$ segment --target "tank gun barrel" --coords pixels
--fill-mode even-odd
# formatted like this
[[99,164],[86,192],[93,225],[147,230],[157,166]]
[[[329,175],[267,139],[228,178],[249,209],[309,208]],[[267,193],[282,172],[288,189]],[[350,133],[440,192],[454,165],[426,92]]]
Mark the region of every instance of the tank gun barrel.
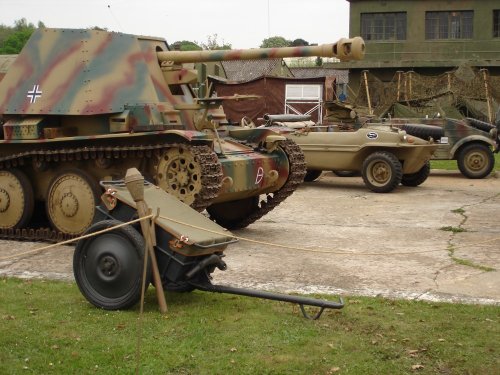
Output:
[[296,57],[305,57],[309,56],[328,57],[336,57],[343,61],[356,60],[360,60],[364,57],[365,51],[365,44],[361,37],[348,38],[342,38],[334,44],[325,44],[314,46],[303,46],[293,47],[271,48],[241,49],[237,50],[170,51],[163,51],[157,52],[159,62],[189,63],[217,61],[243,60],[264,59]]

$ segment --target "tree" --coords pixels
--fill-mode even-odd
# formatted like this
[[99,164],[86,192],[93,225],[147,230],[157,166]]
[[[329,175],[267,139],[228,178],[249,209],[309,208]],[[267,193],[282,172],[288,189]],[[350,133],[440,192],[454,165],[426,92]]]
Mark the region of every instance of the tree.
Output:
[[195,42],[183,40],[184,41],[177,41],[172,44],[172,49],[181,51],[185,51],[202,50],[202,47],[201,47]]
[[278,36],[268,38],[264,39],[260,47],[261,48],[272,48],[287,47],[291,45],[291,41],[287,40],[284,37]]
[[[28,23],[26,19],[23,18],[14,22],[14,27],[9,27],[4,25],[0,25],[0,54],[15,54],[19,53],[26,43],[29,38],[36,28],[33,23]],[[38,28],[42,28],[46,26],[40,21],[38,24]]]
[[299,38],[300,39],[296,39],[291,42],[290,46],[309,46],[309,43],[303,39]]
[[217,39],[218,35],[217,34],[213,34],[208,36],[207,37],[207,42],[201,44],[204,50],[227,50],[232,49],[232,45],[230,44],[226,44],[223,39],[220,45]]

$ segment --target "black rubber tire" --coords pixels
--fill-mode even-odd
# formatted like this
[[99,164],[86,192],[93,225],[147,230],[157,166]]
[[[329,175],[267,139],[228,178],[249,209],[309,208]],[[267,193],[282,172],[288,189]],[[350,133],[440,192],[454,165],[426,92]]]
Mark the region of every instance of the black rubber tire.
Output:
[[486,132],[490,132],[490,130],[495,128],[495,126],[493,124],[483,121],[472,118],[466,118],[466,119],[471,126],[475,128]]
[[336,176],[341,177],[352,177],[360,175],[358,171],[344,170],[332,170],[332,171]]
[[461,147],[457,155],[457,161],[458,167],[461,173],[468,178],[473,179],[480,179],[489,175],[493,170],[495,162],[494,155],[490,147],[482,143],[470,143]]
[[362,168],[362,175],[365,185],[374,192],[379,193],[388,193],[395,189],[400,183],[402,179],[402,166],[401,164],[394,154],[386,151],[379,151],[370,155],[364,160]]
[[[21,216],[17,222],[11,229],[22,228],[28,225],[31,220],[33,216],[35,204],[34,193],[33,188],[29,179],[23,171],[16,169],[11,169],[6,171],[10,173],[15,176],[18,180],[23,192],[24,198],[24,208]],[[16,197],[16,199],[20,199],[20,197]]]
[[304,181],[307,182],[312,182],[319,178],[321,176],[322,172],[321,170],[313,170],[307,169],[306,176],[305,174]]
[[[140,301],[142,282],[143,261],[145,245],[144,240],[138,231],[130,226],[125,226],[98,235],[81,240],[77,243],[74,254],[73,261],[74,276],[79,289],[86,299],[95,306],[108,310],[128,309]],[[93,233],[122,223],[115,220],[109,220],[96,223],[89,228],[85,233]],[[146,282],[146,289],[151,279],[151,271],[149,266]]]
[[410,187],[414,187],[418,186],[424,182],[428,177],[431,169],[430,163],[429,161],[424,164],[424,165],[418,172],[411,174],[403,174],[401,182],[402,185]]
[[401,129],[407,132],[407,134],[426,140],[433,138],[434,140],[438,140],[445,135],[443,127],[433,125],[417,124],[404,124]]

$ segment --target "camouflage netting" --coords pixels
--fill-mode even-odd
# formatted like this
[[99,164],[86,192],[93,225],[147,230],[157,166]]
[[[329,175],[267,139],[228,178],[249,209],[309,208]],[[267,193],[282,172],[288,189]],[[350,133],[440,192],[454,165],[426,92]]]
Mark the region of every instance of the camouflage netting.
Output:
[[484,121],[493,122],[499,107],[500,99],[500,76],[489,76],[488,70],[480,70],[465,66],[461,66],[455,70],[438,76],[425,76],[412,71],[396,73],[390,82],[383,82],[375,76],[369,72],[363,72],[361,77],[359,91],[354,103],[358,107],[369,107],[368,94],[370,98],[373,114],[377,116],[412,117],[433,116],[438,115],[455,118],[472,117]]

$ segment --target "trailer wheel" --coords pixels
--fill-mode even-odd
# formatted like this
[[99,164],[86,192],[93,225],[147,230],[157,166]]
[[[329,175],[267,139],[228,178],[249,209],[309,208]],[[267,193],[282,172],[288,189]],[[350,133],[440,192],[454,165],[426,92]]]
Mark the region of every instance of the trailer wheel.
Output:
[[478,179],[483,178],[489,175],[493,169],[495,161],[493,153],[489,147],[481,143],[470,143],[470,144],[463,146],[458,153],[457,161],[458,167],[462,174],[467,177],[473,179]]
[[[81,240],[76,244],[73,260],[73,269],[76,282],[81,292],[88,301],[98,307],[109,310],[127,309],[137,303],[140,299],[141,292],[144,248],[144,240],[137,230],[130,226],[125,226]],[[97,222],[89,228],[86,233],[94,233],[122,223],[115,220]],[[149,269],[145,285],[149,285],[150,275]]]
[[305,174],[304,181],[307,182],[312,182],[319,178],[322,173],[322,171],[320,170],[313,170],[307,169],[306,176]]
[[430,173],[431,167],[430,168],[430,163],[428,160],[420,170],[415,173],[411,174],[404,174],[402,177],[402,182],[401,180],[402,185],[411,187],[415,187],[418,186],[424,182],[428,177]]
[[367,157],[363,163],[362,170],[362,175],[365,185],[371,190],[378,193],[386,193],[391,191],[398,186],[402,179],[402,165],[393,153],[382,151],[380,152],[375,152]]

